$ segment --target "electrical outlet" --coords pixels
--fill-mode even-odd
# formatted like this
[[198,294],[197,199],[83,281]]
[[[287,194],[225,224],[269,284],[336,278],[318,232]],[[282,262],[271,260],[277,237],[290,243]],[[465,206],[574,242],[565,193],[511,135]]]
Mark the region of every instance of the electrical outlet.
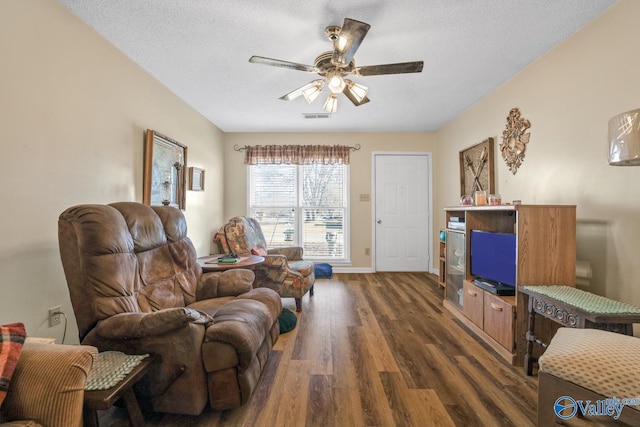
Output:
[[52,327],[60,324],[62,315],[61,312],[61,306],[56,306],[49,309],[49,327]]

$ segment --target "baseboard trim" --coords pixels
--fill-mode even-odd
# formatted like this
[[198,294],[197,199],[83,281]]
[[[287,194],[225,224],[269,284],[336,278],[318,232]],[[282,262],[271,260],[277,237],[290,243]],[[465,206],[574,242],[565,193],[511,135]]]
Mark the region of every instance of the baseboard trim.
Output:
[[[375,273],[374,269],[370,267],[339,267],[333,266],[333,272],[335,273],[352,274],[356,274]],[[438,275],[438,270],[436,269],[432,271],[423,271],[423,273],[426,273]]]
[[334,273],[359,274],[370,273],[374,273],[374,270],[370,267],[333,267],[333,271]]

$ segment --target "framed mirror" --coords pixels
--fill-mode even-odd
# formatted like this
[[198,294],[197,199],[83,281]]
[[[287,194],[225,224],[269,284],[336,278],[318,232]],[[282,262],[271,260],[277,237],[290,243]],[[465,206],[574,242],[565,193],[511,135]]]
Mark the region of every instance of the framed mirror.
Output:
[[145,134],[144,149],[143,201],[147,205],[158,205],[173,206],[184,211],[186,204],[186,183],[187,171],[185,166],[187,159],[187,147],[172,139],[153,130],[148,129]]

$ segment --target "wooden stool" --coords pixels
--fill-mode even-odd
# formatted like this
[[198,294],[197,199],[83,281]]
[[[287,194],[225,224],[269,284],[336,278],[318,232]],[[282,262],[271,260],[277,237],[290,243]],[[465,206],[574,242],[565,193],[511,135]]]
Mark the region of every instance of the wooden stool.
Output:
[[[145,375],[154,359],[148,355],[127,355],[117,352],[104,352],[99,354],[92,367],[84,394],[84,412],[83,417],[85,426],[99,427],[97,410],[107,410],[122,397],[128,413],[131,426],[135,427],[144,425],[144,419],[132,387]],[[102,373],[112,371],[106,375]],[[97,373],[97,376],[91,375]]]

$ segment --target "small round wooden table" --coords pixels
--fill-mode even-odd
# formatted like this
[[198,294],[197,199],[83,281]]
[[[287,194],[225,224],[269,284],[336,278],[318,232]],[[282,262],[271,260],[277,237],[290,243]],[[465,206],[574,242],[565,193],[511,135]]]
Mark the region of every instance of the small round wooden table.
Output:
[[219,263],[215,261],[217,255],[213,256],[200,257],[197,260],[202,268],[203,272],[225,271],[230,269],[239,268],[244,268],[254,270],[256,266],[264,262],[264,257],[255,255],[239,255],[238,262],[232,263]]

